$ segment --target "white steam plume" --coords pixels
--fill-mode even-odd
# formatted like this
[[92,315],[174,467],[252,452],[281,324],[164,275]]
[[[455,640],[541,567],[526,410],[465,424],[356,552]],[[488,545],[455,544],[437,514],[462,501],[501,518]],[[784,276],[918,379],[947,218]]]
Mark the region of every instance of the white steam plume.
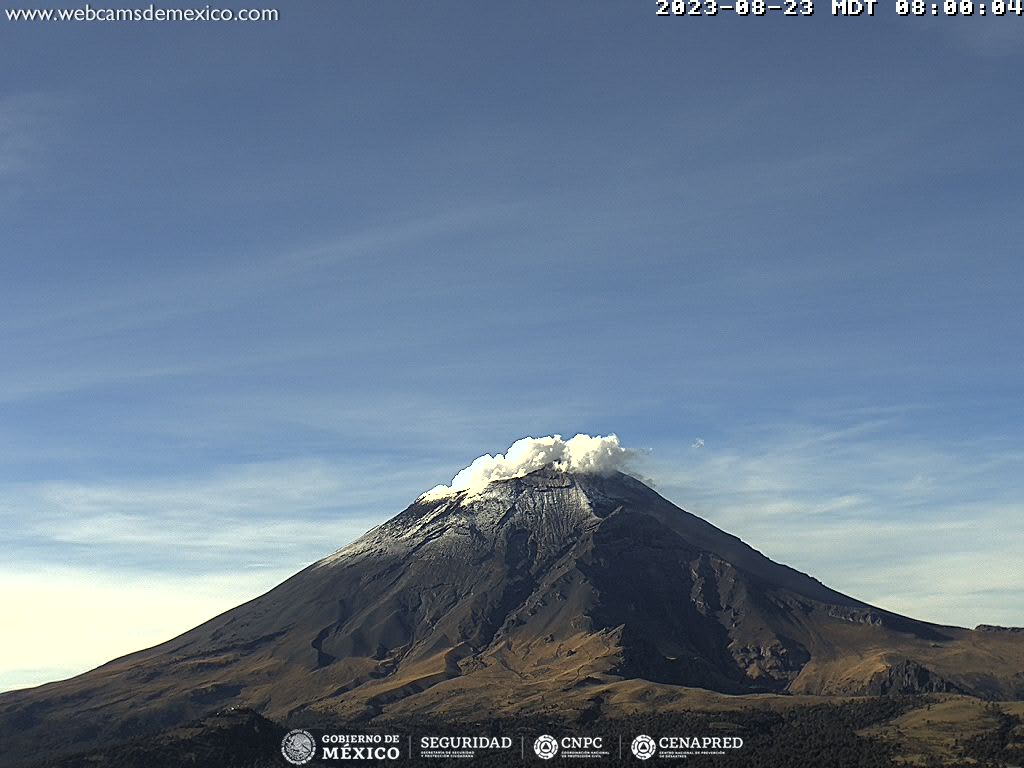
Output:
[[559,435],[538,438],[526,437],[514,442],[505,454],[480,456],[455,476],[449,486],[438,485],[423,497],[437,497],[464,490],[475,492],[481,490],[490,482],[523,476],[551,464],[560,471],[606,474],[623,469],[634,455],[633,451],[622,447],[617,435],[597,436],[579,434],[566,441]]

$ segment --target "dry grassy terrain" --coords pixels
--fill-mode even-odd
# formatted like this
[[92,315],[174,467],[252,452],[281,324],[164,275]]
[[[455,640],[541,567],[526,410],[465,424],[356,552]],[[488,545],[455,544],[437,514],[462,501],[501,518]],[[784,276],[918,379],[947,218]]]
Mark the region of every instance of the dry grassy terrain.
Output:
[[[971,697],[935,695],[926,703],[890,721],[862,730],[861,735],[882,739],[894,745],[898,752],[900,763],[915,766],[954,766],[975,764],[976,760],[965,754],[963,745],[970,740],[992,734],[1001,724],[999,712],[1024,717],[1024,702],[985,702]],[[1024,764],[1024,749],[1020,749],[1021,761],[1005,765]],[[1019,736],[1024,748],[1024,733],[1017,733],[1013,736]]]

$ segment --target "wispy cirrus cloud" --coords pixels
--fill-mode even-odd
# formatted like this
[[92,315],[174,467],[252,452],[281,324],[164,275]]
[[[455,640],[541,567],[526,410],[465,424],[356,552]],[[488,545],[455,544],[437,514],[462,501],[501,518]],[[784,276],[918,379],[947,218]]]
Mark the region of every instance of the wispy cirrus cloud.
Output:
[[247,569],[254,563],[273,563],[276,568],[299,568],[347,543],[376,523],[400,511],[415,495],[416,474],[365,463],[334,464],[320,459],[257,463],[224,468],[211,475],[87,483],[49,482],[0,486],[0,518],[4,525],[0,538],[9,560],[36,563],[77,563],[104,571],[221,573]]
[[807,425],[734,433],[717,437],[712,447],[689,452],[675,464],[669,455],[655,453],[652,459],[661,492],[690,511],[735,534],[774,559],[815,575],[828,585],[882,607],[934,622],[974,626],[979,623],[1024,624],[1024,570],[1018,553],[1024,550],[1024,528],[1019,524],[1024,493],[1024,453],[1002,440],[926,442],[896,431],[886,419],[873,419],[837,428]]
[[52,111],[52,100],[37,94],[8,96],[0,99],[0,176],[24,171],[31,167],[33,161],[41,151],[47,112]]
[[[313,458],[226,466],[204,475],[82,482],[43,482],[0,485],[0,545],[6,560],[0,571],[0,611],[7,619],[0,643],[0,690],[32,685],[82,672],[116,656],[161,642],[265,591],[312,562],[334,551],[400,510],[420,492],[422,467],[404,468],[373,460],[337,462]],[[76,626],[74,648],[66,647],[66,626]]]
[[54,149],[63,145],[70,135],[65,126],[65,119],[74,106],[74,97],[53,90],[30,90],[18,92],[11,91],[0,97],[0,194],[9,200],[21,197],[29,186],[25,181],[36,178],[30,175],[42,171],[41,179],[46,176],[47,159]]

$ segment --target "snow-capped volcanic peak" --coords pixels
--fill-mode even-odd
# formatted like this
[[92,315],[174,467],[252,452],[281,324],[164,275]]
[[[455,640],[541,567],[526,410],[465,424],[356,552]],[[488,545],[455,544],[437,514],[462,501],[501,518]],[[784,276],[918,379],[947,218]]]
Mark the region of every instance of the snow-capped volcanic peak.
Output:
[[524,476],[549,465],[560,471],[602,474],[623,470],[635,453],[622,447],[617,435],[597,436],[578,434],[567,441],[559,435],[538,438],[526,437],[514,442],[504,454],[480,456],[455,475],[450,485],[439,485],[421,496],[421,500],[431,500],[466,490],[471,495],[479,493],[491,482]]

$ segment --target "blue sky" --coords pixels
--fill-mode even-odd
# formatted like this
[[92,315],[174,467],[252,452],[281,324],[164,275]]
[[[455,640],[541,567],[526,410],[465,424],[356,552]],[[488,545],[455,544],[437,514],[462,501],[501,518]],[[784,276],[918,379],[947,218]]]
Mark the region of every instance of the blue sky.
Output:
[[[938,622],[1024,624],[1021,511],[1024,505],[1022,264],[1021,29],[1018,18],[897,19],[889,6],[872,19],[832,18],[823,4],[813,18],[655,18],[654,3],[287,2],[276,25],[4,24],[0,62],[0,603],[16,629],[0,641],[0,690],[64,676],[176,633],[263,590],[379,522],[483,453],[496,453],[523,435],[617,432],[627,446],[649,450],[639,469],[669,498],[837,588],[892,609]],[[70,620],[81,639],[72,653],[50,631]]]

